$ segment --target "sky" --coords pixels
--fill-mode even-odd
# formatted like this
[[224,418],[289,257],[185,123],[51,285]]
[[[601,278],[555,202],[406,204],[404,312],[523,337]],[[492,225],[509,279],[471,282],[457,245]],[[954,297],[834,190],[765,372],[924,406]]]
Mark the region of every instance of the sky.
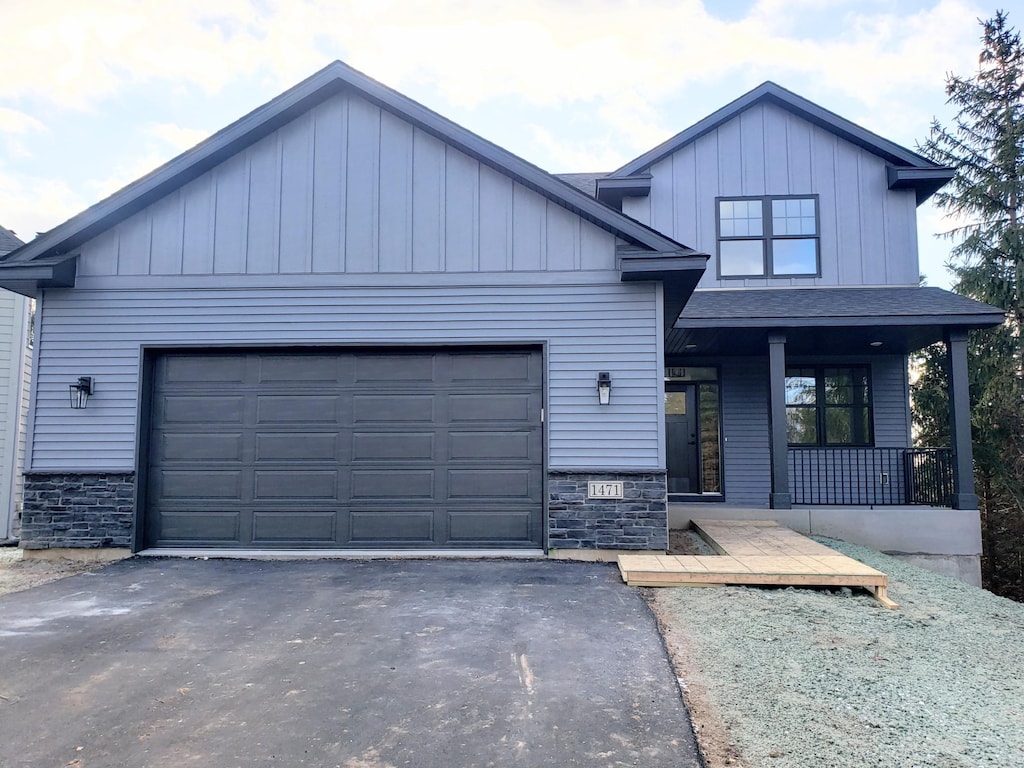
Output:
[[[1004,8],[1018,29],[1024,22],[1024,0],[1006,0],[991,7],[961,0],[301,0],[0,0],[0,223],[28,241],[164,163],[337,58],[550,172],[611,171],[768,79],[910,149],[927,138],[933,118],[949,125],[954,114],[943,89],[948,72],[967,77],[977,70],[981,20]],[[918,210],[921,267],[930,285],[949,286],[945,265],[950,244],[933,236],[951,227],[928,203]]]

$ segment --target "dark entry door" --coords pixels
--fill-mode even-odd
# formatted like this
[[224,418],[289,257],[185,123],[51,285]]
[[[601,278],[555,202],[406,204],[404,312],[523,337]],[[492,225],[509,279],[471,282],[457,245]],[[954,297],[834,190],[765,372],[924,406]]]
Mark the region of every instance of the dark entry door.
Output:
[[699,424],[695,384],[666,384],[666,429],[668,488],[669,494],[700,493],[698,432]]
[[373,548],[541,547],[543,539],[542,511],[541,352],[534,349],[448,349],[413,351],[287,351],[169,352],[153,363],[153,406],[150,421],[145,544],[152,547]]

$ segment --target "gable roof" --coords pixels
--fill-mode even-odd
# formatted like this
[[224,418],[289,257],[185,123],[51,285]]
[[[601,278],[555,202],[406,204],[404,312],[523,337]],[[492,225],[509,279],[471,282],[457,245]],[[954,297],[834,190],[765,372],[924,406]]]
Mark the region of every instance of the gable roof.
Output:
[[[75,248],[190,181],[339,92],[352,91],[524,185],[640,249],[654,252],[705,257],[692,249],[628,217],[534,165],[337,60],[290,89],[145,176],[0,259],[0,274],[19,266],[24,273],[30,263],[52,266],[75,257]],[[40,273],[39,280],[53,279]]]
[[[889,188],[914,188],[917,192],[917,203],[921,203],[953,177],[954,169],[938,165],[921,155],[884,138],[772,82],[767,81],[608,175],[607,179],[635,177],[669,155],[722,125],[753,106],[763,103],[774,104],[882,158],[889,164]],[[601,190],[607,183],[598,181],[598,193],[602,200]]]
[[0,225],[0,256],[12,251],[23,245],[23,241],[19,238],[11,231]]

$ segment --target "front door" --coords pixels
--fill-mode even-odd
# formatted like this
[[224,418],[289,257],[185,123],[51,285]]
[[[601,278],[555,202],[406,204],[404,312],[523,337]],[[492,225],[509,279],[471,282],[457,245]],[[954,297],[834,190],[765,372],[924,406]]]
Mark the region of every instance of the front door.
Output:
[[666,388],[666,436],[668,487],[668,494],[689,494],[702,492],[699,471],[699,446],[698,439],[699,423],[696,393],[697,385],[693,384],[667,383]]

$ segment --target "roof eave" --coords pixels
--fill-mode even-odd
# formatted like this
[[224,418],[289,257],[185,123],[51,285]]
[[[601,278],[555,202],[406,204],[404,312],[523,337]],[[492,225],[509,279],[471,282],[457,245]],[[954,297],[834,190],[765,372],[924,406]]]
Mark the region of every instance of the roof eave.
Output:
[[913,326],[928,325],[969,329],[979,329],[997,327],[1005,321],[1005,315],[1000,312],[980,312],[971,314],[955,315],[947,314],[838,317],[796,317],[690,318],[680,317],[676,323],[675,328],[783,328],[880,326]]
[[916,203],[919,207],[924,202],[955,176],[956,170],[949,167],[915,168],[887,165],[887,180],[889,189],[914,189],[916,194]]
[[596,184],[596,198],[606,204],[621,210],[622,202],[625,197],[644,197],[649,195],[651,187],[652,176],[648,174],[639,174],[634,176],[597,179]]
[[0,272],[0,287],[25,296],[36,297],[40,288],[66,288],[75,286],[77,267],[77,255],[43,262],[34,262],[27,264],[4,265]]

